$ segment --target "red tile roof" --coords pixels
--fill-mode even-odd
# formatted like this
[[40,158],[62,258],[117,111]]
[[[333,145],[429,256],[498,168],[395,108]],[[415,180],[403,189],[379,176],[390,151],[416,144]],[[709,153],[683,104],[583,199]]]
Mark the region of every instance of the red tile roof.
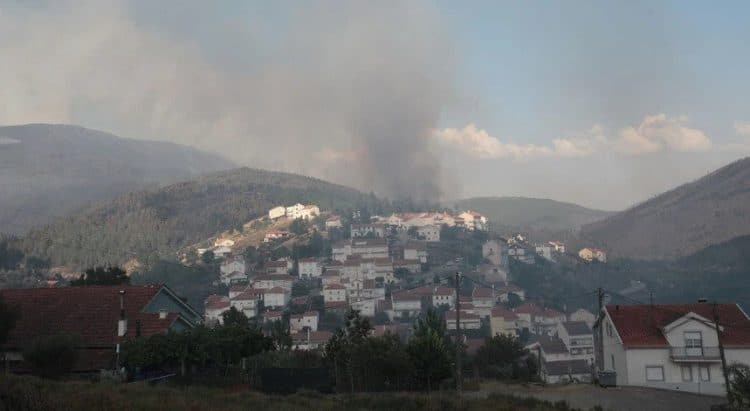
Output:
[[509,310],[505,309],[501,307],[496,307],[492,309],[491,314],[492,317],[502,317],[506,320],[513,321],[517,319],[518,317],[515,313]]
[[492,298],[493,296],[493,290],[489,288],[474,288],[472,292],[472,298]]
[[340,284],[334,283],[327,285],[323,288],[326,290],[339,290],[346,289],[346,287]]
[[[606,310],[613,322],[617,331],[625,346],[637,347],[652,346],[664,346],[668,345],[667,341],[662,332],[662,328],[683,316],[691,312],[713,321],[713,304],[697,304],[622,305],[606,305]],[[726,346],[750,346],[750,320],[737,304],[717,304],[717,311],[720,326],[725,328],[721,335],[722,343]]]

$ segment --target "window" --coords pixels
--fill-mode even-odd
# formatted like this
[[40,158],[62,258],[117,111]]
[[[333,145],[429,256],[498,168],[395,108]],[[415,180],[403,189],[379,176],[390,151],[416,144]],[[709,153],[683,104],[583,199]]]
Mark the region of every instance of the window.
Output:
[[692,371],[692,366],[690,365],[682,365],[681,369],[682,375],[682,381],[685,382],[689,382],[693,380]]
[[697,331],[685,331],[684,334],[685,347],[686,351],[686,355],[697,356],[701,356],[703,353],[702,336],[701,332]]
[[664,381],[664,372],[662,366],[646,366],[646,381]]
[[699,368],[700,380],[703,382],[707,382],[711,381],[710,374],[710,369],[708,365],[700,365]]
[[611,366],[612,370],[613,370],[617,369],[615,367],[615,362],[614,355],[611,355]]
[[613,333],[611,324],[610,323],[606,323],[606,331],[608,336],[611,337],[612,337]]

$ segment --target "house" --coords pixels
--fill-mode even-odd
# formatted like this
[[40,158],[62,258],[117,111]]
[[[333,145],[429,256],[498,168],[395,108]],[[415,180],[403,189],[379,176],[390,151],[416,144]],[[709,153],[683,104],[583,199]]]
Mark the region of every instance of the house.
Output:
[[462,213],[458,215],[458,218],[462,219],[464,227],[468,230],[479,230],[486,231],[488,227],[488,222],[486,217],[477,212],[469,210]]
[[274,220],[285,216],[286,214],[286,208],[283,206],[278,206],[269,210],[268,215],[269,219]]
[[518,296],[521,301],[525,300],[525,291],[521,288],[513,284],[508,284],[496,290],[496,294],[500,302],[507,302],[511,294]]
[[273,311],[266,311],[263,315],[263,319],[265,323],[271,322],[282,321],[283,319],[284,312],[279,310],[275,311],[271,310]]
[[334,283],[328,285],[323,288],[323,294],[325,304],[332,302],[347,302],[347,291],[344,285]]
[[270,230],[265,234],[263,242],[266,243],[273,242],[277,240],[284,239],[290,236],[290,233],[286,231],[282,230]]
[[222,277],[234,272],[239,272],[244,274],[246,271],[246,264],[244,258],[240,256],[230,258],[222,262],[220,266],[220,274]]
[[218,324],[223,324],[223,313],[230,309],[230,301],[229,297],[216,295],[215,294],[209,296],[204,302],[204,322],[209,325]]
[[352,254],[351,246],[351,242],[346,240],[337,242],[332,245],[332,260],[340,262],[346,261],[348,257]]
[[594,347],[593,332],[589,326],[583,321],[569,321],[557,324],[556,335],[563,341],[569,352],[572,359],[583,359],[590,363],[593,363],[594,357]]
[[373,239],[363,239],[352,239],[351,244],[351,255],[359,256],[362,258],[389,258],[388,246],[386,240],[381,238]]
[[573,312],[568,315],[568,321],[582,321],[586,323],[592,329],[596,320],[596,316],[588,310],[582,308]]
[[[605,306],[599,319],[595,325],[596,344],[602,355],[597,361],[599,369],[616,372],[616,385],[649,387],[719,395],[725,395],[726,391],[721,365],[719,337],[722,343],[727,364],[739,363],[750,365],[750,319],[737,304],[715,304],[697,303],[693,304],[616,305]],[[599,341],[600,332],[603,340]],[[717,319],[718,327],[714,326]]]
[[400,268],[406,269],[411,273],[420,273],[422,265],[420,261],[415,259],[412,260],[398,259],[393,261],[393,266],[394,270]]
[[302,210],[300,210],[295,218],[300,218],[306,220],[311,220],[320,215],[320,210],[318,206],[314,205],[305,205]]
[[305,330],[316,331],[318,330],[319,314],[317,311],[308,311],[301,314],[295,314],[290,317],[290,329],[292,333],[299,332]]
[[253,318],[257,315],[259,302],[263,300],[263,296],[264,290],[248,288],[247,289],[234,297],[230,299],[230,305],[238,311],[239,311],[249,318]]
[[495,304],[495,294],[493,289],[484,287],[475,287],[472,291],[472,302],[475,307],[480,308],[492,308]]
[[298,260],[298,269],[300,278],[316,278],[322,276],[322,266],[317,258],[304,258]]
[[325,286],[335,283],[340,283],[341,279],[341,275],[338,270],[326,269],[326,271],[321,275],[322,285]]
[[550,384],[573,381],[584,382],[590,382],[592,373],[592,363],[584,359],[572,359],[569,352],[562,339],[556,336],[542,335],[538,335],[534,340],[527,344],[525,348],[537,354],[539,358],[540,366],[540,375],[543,381]]
[[485,282],[503,282],[503,283],[507,281],[507,272],[499,266],[490,264],[481,264],[478,268],[479,273],[483,276]]
[[385,237],[386,231],[384,224],[376,223],[371,223],[369,224],[351,224],[350,231],[351,238],[368,237],[374,237],[381,238]]
[[534,313],[532,326],[532,330],[537,334],[551,334],[557,329],[557,325],[567,321],[567,318],[565,314],[550,308],[543,308]]
[[455,290],[451,288],[443,286],[437,286],[434,290],[432,294],[432,307],[438,307],[442,305],[446,305],[453,308],[455,301]]
[[231,248],[228,246],[218,246],[211,249],[214,254],[215,258],[226,258],[230,256],[232,252]]
[[500,335],[516,336],[518,333],[518,327],[517,323],[518,317],[514,312],[501,307],[494,307],[491,311],[490,320],[491,336]]
[[437,225],[426,225],[424,226],[417,227],[417,236],[418,238],[428,242],[440,242],[440,235],[441,227]]
[[549,241],[549,245],[553,248],[554,252],[558,253],[563,254],[566,252],[566,248],[564,243],[560,241]]
[[587,262],[591,262],[596,261],[603,263],[607,261],[607,256],[606,252],[600,249],[594,248],[587,248],[589,247],[581,249],[578,253],[578,256],[583,260]]
[[254,278],[252,282],[254,288],[259,289],[266,289],[266,290],[278,287],[291,291],[293,281],[293,277],[286,274],[268,274],[266,275],[261,275]]
[[489,240],[483,244],[482,248],[482,252],[483,258],[489,261],[492,265],[496,266],[500,266],[502,263],[502,246],[499,240]]
[[202,322],[202,316],[166,286],[148,285],[87,286],[20,289],[1,289],[0,296],[5,304],[18,313],[16,324],[9,332],[6,341],[0,348],[7,361],[6,366],[12,372],[29,372],[29,366],[24,361],[23,352],[34,340],[62,333],[79,336],[80,345],[76,349],[78,354],[72,368],[75,373],[98,373],[102,370],[119,369],[120,364],[116,364],[117,351],[121,344],[138,337],[147,337],[192,329]]
[[291,206],[287,206],[285,209],[285,216],[290,219],[294,219],[298,218],[300,212],[304,209],[304,205],[298,203],[296,204]]
[[280,259],[282,260],[272,261],[266,262],[264,268],[267,274],[278,275],[287,275],[291,269],[292,269],[293,265],[292,261],[284,259]]
[[548,244],[538,244],[536,245],[535,246],[535,252],[540,256],[545,259],[549,261],[554,261],[553,254],[554,250],[552,246]]
[[[459,321],[462,330],[477,330],[481,328],[481,317],[478,315],[466,312],[461,309]],[[446,330],[456,330],[456,310],[450,310],[445,312]]]
[[264,306],[269,308],[278,309],[285,307],[289,302],[290,296],[291,294],[289,289],[282,288],[277,286],[269,289],[264,290],[263,294],[263,298]]
[[291,334],[292,344],[292,348],[296,350],[313,350],[322,349],[329,340],[333,337],[333,333],[326,331],[304,331]]
[[222,275],[220,278],[221,283],[225,285],[238,284],[247,282],[248,278],[246,274],[237,270],[226,275]]
[[427,248],[425,243],[420,241],[408,241],[404,247],[404,260],[417,260],[421,263],[427,263],[428,255]]
[[376,313],[378,304],[378,300],[371,298],[352,298],[349,303],[352,309],[357,310],[361,316],[370,317],[374,317]]
[[341,229],[343,228],[343,224],[340,216],[336,215],[332,215],[326,220],[325,225],[326,230],[335,229]]
[[420,314],[422,310],[422,300],[424,295],[415,289],[413,290],[403,290],[393,291],[391,294],[391,311],[389,317],[391,320],[403,318],[412,318]]

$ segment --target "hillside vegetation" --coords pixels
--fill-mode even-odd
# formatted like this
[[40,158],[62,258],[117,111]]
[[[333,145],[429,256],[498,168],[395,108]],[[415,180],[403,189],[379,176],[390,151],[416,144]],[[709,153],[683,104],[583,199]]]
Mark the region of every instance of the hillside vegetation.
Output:
[[582,238],[601,248],[605,248],[611,256],[641,259],[673,259],[689,255],[713,244],[717,244],[741,236],[750,234],[750,158],[745,158],[722,168],[702,178],[657,196],[639,205],[598,222],[582,227]]
[[611,212],[586,208],[575,204],[555,201],[548,199],[543,199],[519,197],[475,197],[456,201],[456,209],[471,209],[479,212],[488,217],[490,221],[509,227],[514,227],[523,231],[563,231],[574,230],[585,224],[602,219],[611,214]]
[[200,241],[220,232],[234,228],[241,229],[242,224],[265,214],[273,206],[298,202],[318,204],[322,209],[341,210],[365,207],[375,212],[385,211],[390,206],[389,202],[347,187],[304,176],[245,168],[208,175],[197,179],[160,188],[126,194],[110,202],[90,207],[81,212],[29,233],[24,242],[27,253],[51,259],[52,264],[67,264],[80,267],[121,263],[133,257],[174,256],[174,252],[182,246]]
[[69,125],[32,124],[27,125],[0,127],[0,232],[20,234],[33,227],[41,226],[90,202],[110,199],[129,191],[189,179],[198,175],[235,167],[232,163],[222,157],[172,143],[127,139],[102,132]]

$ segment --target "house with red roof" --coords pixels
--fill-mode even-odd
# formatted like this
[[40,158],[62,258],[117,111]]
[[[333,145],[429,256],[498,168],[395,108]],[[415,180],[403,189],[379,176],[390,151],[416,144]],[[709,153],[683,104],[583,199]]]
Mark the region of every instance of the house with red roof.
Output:
[[4,345],[0,348],[5,355],[10,369],[19,372],[28,371],[28,365],[24,362],[22,352],[33,340],[63,333],[76,336],[80,339],[79,355],[73,367],[73,372],[88,373],[118,369],[120,364],[116,364],[118,347],[127,340],[190,329],[202,322],[201,315],[166,286],[153,284],[145,285],[92,286],[0,290],[0,296],[6,304],[18,312],[19,316]]
[[607,305],[595,326],[596,345],[602,351],[596,362],[600,370],[615,371],[617,385],[640,386],[718,395],[726,395],[719,346],[719,338],[723,346],[727,365],[738,363],[750,365],[750,317],[736,304],[716,304],[696,303],[692,304],[623,305]]
[[333,283],[324,287],[323,290],[324,303],[326,304],[336,302],[347,302],[347,290],[345,286],[337,283]]
[[518,329],[518,316],[512,311],[499,306],[492,308],[490,316],[490,327],[492,336],[499,335],[503,335],[516,336]]
[[343,228],[343,224],[340,216],[336,215],[332,215],[327,219],[325,223],[325,227],[327,230],[332,229],[339,229]]
[[333,337],[333,333],[328,331],[313,331],[307,330],[291,334],[292,342],[292,348],[299,350],[315,350],[324,348],[325,344]]
[[295,314],[291,315],[289,324],[290,326],[291,332],[301,332],[306,329],[308,329],[311,331],[318,331],[319,313],[316,311],[308,311],[301,314]]

